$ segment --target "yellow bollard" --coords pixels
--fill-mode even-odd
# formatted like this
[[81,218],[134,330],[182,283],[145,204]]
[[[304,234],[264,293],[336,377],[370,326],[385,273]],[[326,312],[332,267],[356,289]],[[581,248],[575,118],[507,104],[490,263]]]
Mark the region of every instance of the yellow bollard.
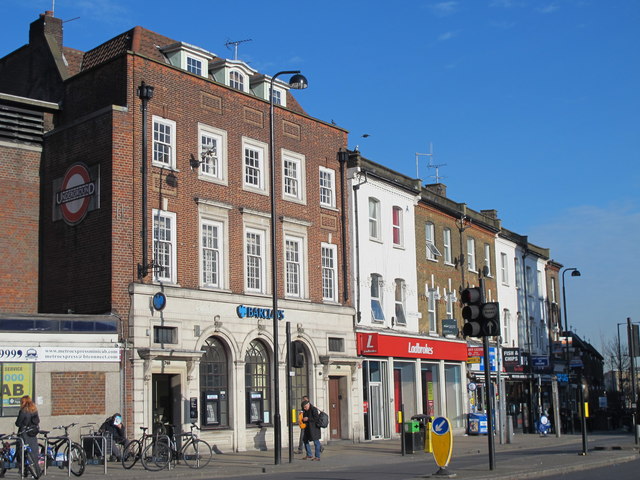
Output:
[[432,435],[431,428],[431,421],[429,420],[426,425],[425,437],[424,452],[428,453],[432,453],[433,451],[431,435]]

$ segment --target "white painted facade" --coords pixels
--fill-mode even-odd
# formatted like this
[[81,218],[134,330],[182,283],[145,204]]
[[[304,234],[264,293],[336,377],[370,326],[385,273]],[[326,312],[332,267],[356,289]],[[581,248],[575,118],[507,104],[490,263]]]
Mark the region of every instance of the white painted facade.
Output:
[[[199,436],[223,452],[273,448],[273,410],[266,405],[262,421],[254,425],[247,420],[246,354],[252,341],[259,340],[266,347],[269,359],[266,367],[271,373],[273,358],[273,322],[271,318],[240,317],[238,306],[269,310],[272,304],[269,296],[252,296],[170,287],[162,288],[167,297],[167,306],[161,313],[151,308],[151,299],[161,286],[131,283],[132,303],[132,354],[134,410],[133,423],[137,432],[138,426],[148,426],[155,420],[157,403],[154,391],[159,376],[170,375],[173,422],[186,431],[193,420],[203,425],[201,374],[200,367],[206,340],[214,338],[223,345],[227,356],[228,387],[224,393],[228,402],[227,423],[216,427],[204,426]],[[287,420],[291,409],[300,406],[287,404],[286,325],[290,324],[291,340],[303,342],[305,350],[305,370],[308,392],[313,404],[329,412],[330,382],[334,380],[339,390],[339,425],[333,424],[323,431],[323,441],[328,441],[332,429],[339,429],[342,438],[362,441],[361,363],[353,356],[356,349],[353,325],[353,308],[280,299],[277,306],[285,314],[279,325],[279,349],[280,414],[282,421],[282,447],[288,447]],[[153,328],[160,325],[178,327],[178,337],[173,345],[154,343]],[[329,338],[342,340],[344,351],[330,351]],[[191,399],[198,399],[197,419],[191,417],[190,403]],[[294,447],[297,447],[299,428],[294,424]],[[269,405],[273,405],[272,378],[269,387]]]
[[498,235],[495,242],[496,262],[496,271],[497,299],[500,304],[501,315],[502,347],[520,347],[518,331],[518,292],[516,278],[516,244],[509,240]]
[[547,289],[545,272],[547,260],[529,251],[525,251],[521,245],[516,248],[517,270],[518,300],[520,316],[518,323],[520,348],[525,352],[529,352],[534,356],[541,356],[548,355],[549,349],[549,321],[546,306],[546,296]]
[[[360,306],[361,315],[357,327],[370,327],[396,330],[400,333],[418,333],[419,329],[418,291],[416,267],[415,219],[414,209],[417,202],[416,194],[370,176],[351,196],[351,238],[355,239],[358,234],[358,246],[352,239],[353,257],[356,265],[354,269],[354,284],[355,300]],[[375,318],[371,310],[372,290],[372,275],[379,275],[380,282],[378,299],[385,319]],[[404,296],[403,300],[406,324],[396,319],[396,280],[404,280]],[[370,212],[370,200],[379,204],[379,215],[376,235],[371,235]],[[401,213],[401,236],[399,245],[394,243],[393,221],[394,207]],[[358,184],[360,180],[353,170],[349,172],[350,185]],[[353,221],[357,214],[357,228]]]

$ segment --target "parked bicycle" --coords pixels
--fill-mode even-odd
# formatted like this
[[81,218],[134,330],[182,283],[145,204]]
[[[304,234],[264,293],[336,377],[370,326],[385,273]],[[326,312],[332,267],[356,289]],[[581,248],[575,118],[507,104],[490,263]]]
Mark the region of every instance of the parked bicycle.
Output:
[[149,427],[139,427],[142,431],[140,438],[129,441],[123,451],[121,459],[122,466],[126,469],[130,469],[141,459],[141,455],[144,447],[146,447],[149,442],[148,441],[153,435],[145,433]]
[[[198,438],[194,430],[199,430],[199,428],[195,423],[191,423],[190,432],[181,433],[176,437],[175,433],[170,436],[166,435],[160,435],[151,443],[144,448],[141,458],[142,463],[145,469],[152,471],[158,471],[169,467],[172,461],[176,466],[182,462],[189,467],[195,469],[204,468],[211,460],[213,454],[210,445],[205,441]],[[182,440],[180,449],[177,445],[177,438]]]
[[51,430],[65,430],[63,435],[48,438],[49,431],[39,430],[45,439],[45,445],[40,444],[40,455],[45,457],[46,466],[57,466],[61,469],[68,468],[76,476],[81,476],[84,472],[86,466],[87,460],[85,452],[81,445],[69,439],[69,429],[78,424],[72,423],[66,426],[56,426]]
[[[0,477],[3,477],[8,469],[17,467],[19,471],[24,472],[23,476],[31,475],[34,479],[38,479],[42,474],[37,457],[31,450],[30,446],[26,443],[20,437],[15,434],[0,434],[0,440],[2,444],[0,452]],[[20,455],[22,451],[25,455]]]

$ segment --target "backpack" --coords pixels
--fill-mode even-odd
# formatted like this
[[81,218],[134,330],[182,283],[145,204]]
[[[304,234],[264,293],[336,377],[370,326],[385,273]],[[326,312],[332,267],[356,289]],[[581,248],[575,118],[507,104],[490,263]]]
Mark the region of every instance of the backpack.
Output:
[[329,418],[328,414],[323,411],[319,410],[319,414],[317,424],[316,422],[317,427],[321,428],[325,428],[328,426],[329,422]]

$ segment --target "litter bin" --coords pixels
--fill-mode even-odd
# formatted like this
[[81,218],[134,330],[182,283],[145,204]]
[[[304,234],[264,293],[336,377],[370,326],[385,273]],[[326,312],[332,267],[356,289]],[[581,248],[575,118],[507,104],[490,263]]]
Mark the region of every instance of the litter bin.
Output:
[[405,448],[405,453],[413,453],[418,452],[422,450],[424,441],[424,437],[421,435],[420,422],[416,421],[404,422]]
[[468,434],[473,435],[484,434],[488,434],[488,429],[487,416],[484,414],[475,413],[471,413],[468,417]]
[[418,414],[411,417],[411,420],[419,421],[419,424],[422,442],[421,448],[426,452],[431,452],[430,431],[432,418],[428,415],[424,414]]

